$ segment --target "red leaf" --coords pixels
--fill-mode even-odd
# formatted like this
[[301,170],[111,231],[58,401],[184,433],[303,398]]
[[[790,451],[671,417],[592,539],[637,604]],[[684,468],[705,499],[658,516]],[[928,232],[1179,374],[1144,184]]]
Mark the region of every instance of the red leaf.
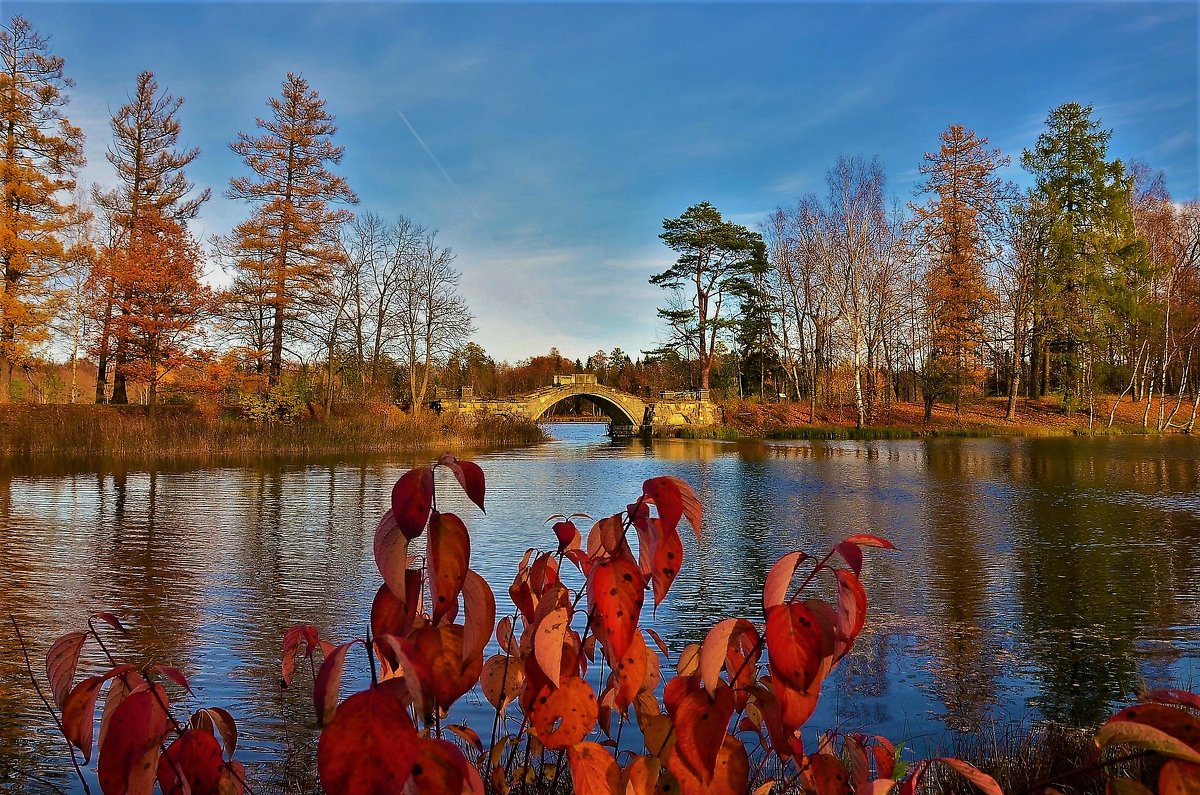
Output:
[[470,461],[459,459],[447,452],[440,458],[438,463],[449,468],[470,500],[486,513],[484,506],[485,483],[483,471],[477,465]]
[[168,718],[162,705],[166,703],[166,692],[160,685],[151,682],[145,689],[130,693],[113,713],[107,735],[99,750],[97,776],[102,791],[107,795],[151,795],[157,771],[156,761],[160,752],[160,744],[168,729]]
[[643,485],[643,492],[656,506],[662,526],[667,529],[676,530],[684,511],[683,498],[680,491],[678,479],[663,476],[646,480]]
[[401,637],[407,636],[412,629],[418,610],[422,582],[420,570],[407,569],[405,573],[405,599],[399,599],[386,584],[380,587],[373,600],[371,611],[371,631],[373,636],[394,635]]
[[463,646],[464,661],[471,657],[481,656],[492,634],[495,624],[496,605],[494,596],[489,585],[480,575],[472,570],[468,570],[463,585],[464,623]]
[[528,714],[531,727],[546,749],[555,750],[565,749],[582,741],[596,724],[598,716],[598,705],[595,693],[589,684],[577,676],[566,679],[558,689],[551,686],[543,688],[536,694]]
[[236,749],[238,734],[236,724],[231,714],[225,709],[218,707],[210,707],[198,710],[192,717],[190,722],[193,727],[206,730],[220,737],[224,746],[226,755],[232,757]]
[[417,734],[404,703],[391,688],[374,687],[348,697],[338,710],[334,719],[321,734],[318,749],[318,773],[322,785],[330,795],[389,795],[400,792],[412,773],[417,754]]
[[567,748],[567,755],[572,781],[572,791],[578,795],[623,795],[619,791],[621,772],[614,757],[602,746],[593,742],[582,742]]
[[675,776],[681,795],[745,795],[749,786],[749,760],[744,744],[735,737],[727,735],[720,748],[711,780],[705,782],[695,776],[683,761],[680,755],[671,752],[667,763],[668,771]]
[[733,693],[729,687],[720,687],[712,697],[704,690],[691,693],[681,701],[673,717],[677,739],[675,749],[689,769],[706,785],[712,780],[718,756],[727,733],[730,720],[735,708]]
[[422,738],[417,741],[415,759],[412,769],[411,783],[413,791],[420,793],[445,793],[455,795],[463,792],[468,774],[468,763],[459,748],[448,741],[432,738]]
[[940,758],[935,761],[943,763],[957,772],[988,795],[1005,795],[994,779],[967,762],[952,758]]
[[300,652],[300,646],[304,644],[304,655],[310,658],[319,643],[318,627],[311,625],[295,625],[287,630],[284,636],[281,672],[281,680],[284,687],[289,687],[293,679],[296,657]]
[[803,603],[788,603],[769,608],[766,612],[766,642],[772,674],[780,679],[786,686],[801,692],[808,691],[819,677],[824,658],[832,652],[832,639],[816,615]]
[[1200,695],[1182,689],[1156,689],[1143,695],[1141,700],[1174,704],[1200,710]]
[[636,631],[644,599],[644,581],[637,565],[628,557],[602,559],[593,568],[588,578],[587,587],[588,604],[594,627],[598,625],[610,661],[624,656]]
[[134,665],[121,665],[103,675],[88,677],[80,681],[65,698],[62,710],[63,731],[67,741],[82,751],[84,763],[90,762],[94,726],[95,706],[100,690],[107,680],[135,670]]
[[721,683],[720,672],[725,663],[731,644],[735,636],[748,632],[757,642],[758,634],[752,623],[745,619],[730,618],[721,621],[709,631],[700,650],[698,671],[708,692],[712,695]]
[[1188,763],[1177,760],[1168,760],[1161,768],[1158,781],[1158,795],[1200,795],[1200,764]]
[[859,579],[849,571],[838,569],[833,571],[837,579],[838,601],[836,633],[834,655],[836,660],[845,656],[853,647],[855,640],[863,628],[868,603],[866,592]]
[[640,633],[635,633],[632,642],[624,655],[615,661],[612,674],[616,678],[617,684],[614,694],[614,705],[620,713],[625,714],[629,706],[645,684],[648,670],[648,650]]
[[219,795],[221,781],[225,766],[220,745],[212,733],[192,729],[185,731],[168,746],[164,754],[159,758],[157,774],[162,795]]
[[116,616],[108,612],[97,612],[92,614],[92,618],[102,620],[123,635],[128,634],[127,630]]
[[398,600],[405,601],[407,597],[406,582],[408,562],[408,545],[409,539],[396,522],[394,512],[390,509],[382,517],[376,531],[373,544],[374,557],[378,568],[387,586]]
[[396,526],[406,539],[411,540],[422,533],[430,517],[434,493],[434,481],[431,467],[419,467],[406,472],[394,485],[391,496],[391,508]]
[[843,543],[849,543],[857,545],[892,550],[897,549],[892,543],[881,537],[870,534],[855,534],[846,538]]
[[682,504],[684,516],[693,529],[697,543],[702,543],[702,507],[690,485],[682,479],[674,476],[667,476],[668,480],[674,482],[678,490]]
[[847,541],[843,541],[835,546],[835,550],[846,562],[855,575],[860,575],[863,561],[863,556],[862,549],[857,545]]
[[429,523],[429,532],[427,548],[427,558],[433,622],[438,623],[447,613],[457,609],[457,601],[462,589],[469,563],[470,551],[470,538],[465,524],[454,514],[433,511]]
[[580,547],[582,539],[581,534],[577,526],[572,521],[566,520],[555,523],[552,528],[558,540],[558,552],[563,553],[571,549],[576,549]]
[[120,704],[128,694],[146,687],[148,683],[138,671],[130,671],[122,675],[114,678],[109,686],[105,699],[97,742],[99,745],[103,745],[105,740],[112,715]]
[[774,606],[782,604],[787,598],[787,591],[798,567],[808,557],[804,552],[794,551],[780,558],[772,567],[765,581],[763,596],[764,611]]
[[481,653],[464,660],[464,628],[460,625],[426,625],[414,631],[409,638],[403,639],[387,636],[377,639],[391,647],[404,671],[406,685],[418,710],[423,713],[430,713],[435,705],[447,709],[478,682],[482,669],[483,660]]
[[362,641],[354,640],[339,646],[326,656],[315,680],[313,691],[314,709],[319,726],[327,726],[332,720],[336,712],[342,674],[346,655],[350,647]]
[[192,694],[192,690],[185,675],[178,669],[170,666],[154,665],[152,668],[184,689],[190,694]]
[[82,648],[87,636],[87,632],[77,631],[64,635],[54,642],[46,654],[46,672],[55,704],[61,709],[73,682]]

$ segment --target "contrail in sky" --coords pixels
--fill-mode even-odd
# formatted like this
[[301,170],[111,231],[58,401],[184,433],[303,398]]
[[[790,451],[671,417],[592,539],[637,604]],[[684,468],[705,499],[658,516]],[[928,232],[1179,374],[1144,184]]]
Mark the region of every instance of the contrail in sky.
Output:
[[438,169],[449,184],[458,192],[472,214],[477,218],[479,217],[473,205],[467,196],[448,173],[434,154],[426,144],[401,110],[396,107],[396,112],[410,131],[418,143]]

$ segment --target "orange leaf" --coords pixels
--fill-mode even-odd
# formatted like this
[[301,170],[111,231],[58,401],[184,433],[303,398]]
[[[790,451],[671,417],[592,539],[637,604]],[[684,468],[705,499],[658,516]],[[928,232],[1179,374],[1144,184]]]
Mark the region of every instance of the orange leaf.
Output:
[[433,501],[434,489],[434,481],[431,468],[426,466],[413,469],[401,476],[394,486],[391,495],[391,508],[396,526],[406,539],[410,540],[420,535],[429,519]]
[[46,654],[46,675],[49,682],[55,704],[61,709],[73,682],[82,648],[87,636],[86,632],[78,631],[65,634],[54,642]]
[[1119,711],[1109,719],[1108,723],[1119,721],[1130,721],[1154,727],[1178,739],[1196,751],[1200,751],[1200,719],[1177,707],[1160,704],[1149,703],[1131,706]]
[[657,757],[650,755],[636,757],[626,769],[626,787],[621,795],[654,795],[661,770],[661,762]]
[[[749,773],[749,761],[745,747],[741,741],[734,737],[727,735],[722,743],[711,780],[706,783],[697,778],[676,753],[671,753],[667,763],[668,770],[678,781],[680,795],[745,795],[748,789]],[[663,793],[675,791],[663,789]]]
[[492,634],[495,624],[496,605],[495,598],[489,585],[479,574],[472,570],[467,570],[462,589],[464,609],[464,631],[463,646],[464,662],[471,657],[481,656]]
[[1096,745],[1101,748],[1115,744],[1130,745],[1150,750],[1191,763],[1200,763],[1200,753],[1166,732],[1151,726],[1126,720],[1105,723],[1098,731],[1095,737]]
[[712,780],[717,758],[728,731],[729,723],[735,707],[732,689],[722,686],[711,698],[707,691],[701,690],[691,693],[682,699],[673,715],[676,737],[676,750],[692,773],[706,784]]
[[410,633],[417,614],[421,585],[421,571],[409,569],[405,571],[405,597],[400,599],[386,584],[380,587],[373,600],[370,614],[371,632],[374,637],[389,635],[404,637]]
[[326,791],[332,795],[390,795],[399,791],[410,777],[416,757],[417,734],[402,700],[389,688],[373,687],[348,697],[338,710],[334,719],[320,735],[317,758],[319,778]]
[[787,599],[787,591],[798,567],[808,557],[804,552],[796,551],[786,554],[774,564],[769,572],[764,585],[763,600],[764,611],[781,604]]
[[582,742],[595,725],[598,717],[598,705],[596,696],[590,685],[577,676],[566,679],[558,689],[551,686],[543,688],[535,695],[529,711],[530,723],[538,738],[547,749],[559,750]]
[[587,587],[589,610],[594,626],[599,625],[610,661],[624,656],[636,631],[644,599],[644,580],[636,564],[628,557],[602,559],[593,568],[588,578]]
[[319,643],[319,636],[317,627],[312,625],[296,625],[289,628],[284,635],[281,670],[281,679],[284,687],[289,687],[292,681],[297,655],[301,653],[301,644],[304,646],[303,654],[310,658]]
[[534,655],[549,681],[556,687],[560,685],[561,664],[564,636],[570,625],[570,609],[560,606],[541,619],[536,626],[533,643]]
[[797,691],[806,691],[819,679],[824,659],[831,651],[832,640],[815,614],[803,603],[787,603],[768,608],[766,612],[766,641],[772,673],[786,685]]
[[758,634],[752,623],[745,619],[730,618],[721,621],[709,631],[700,650],[698,671],[709,694],[714,693],[721,681],[720,672],[724,664],[734,636],[749,632],[757,642]]
[[162,707],[166,702],[166,691],[159,685],[151,683],[146,688],[130,693],[114,711],[106,738],[98,752],[97,777],[102,791],[107,795],[151,795],[157,771],[156,761],[160,752],[160,744],[168,729],[168,718]]
[[892,543],[881,537],[870,534],[854,534],[846,538],[843,543],[849,543],[857,545],[892,550],[897,549]]
[[640,633],[635,633],[633,640],[624,655],[616,660],[613,666],[613,675],[617,681],[614,697],[614,705],[620,713],[625,714],[629,706],[645,684],[648,671],[648,650]]
[[1200,765],[1176,760],[1169,760],[1161,768],[1158,781],[1158,795],[1200,795]]
[[995,780],[972,765],[964,761],[952,758],[940,758],[935,761],[946,764],[988,795],[1003,795],[1003,792]]
[[827,753],[819,753],[808,757],[809,774],[817,795],[851,795],[853,791],[851,786],[849,772],[843,762],[835,756]]
[[523,680],[523,674],[520,661],[514,657],[498,654],[491,657],[484,663],[480,678],[481,689],[489,703],[497,709],[501,709],[517,697]]
[[624,795],[618,791],[621,774],[615,759],[603,746],[593,742],[581,742],[567,748],[567,757],[570,769],[574,794],[579,795]]
[[469,566],[470,550],[470,538],[465,524],[454,514],[433,511],[429,522],[427,550],[427,561],[433,622],[437,623],[449,612],[457,609],[457,601]]

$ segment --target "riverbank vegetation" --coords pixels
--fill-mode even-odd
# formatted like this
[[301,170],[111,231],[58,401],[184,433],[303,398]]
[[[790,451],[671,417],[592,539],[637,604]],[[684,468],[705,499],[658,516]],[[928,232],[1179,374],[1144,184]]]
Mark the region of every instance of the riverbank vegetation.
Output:
[[446,449],[482,449],[535,443],[547,438],[537,423],[495,415],[474,421],[426,413],[414,414],[390,406],[346,406],[341,414],[327,418],[305,412],[268,420],[251,418],[230,411],[218,412],[183,406],[165,406],[151,417],[143,406],[11,406],[0,409],[0,459],[15,461],[42,456],[64,459],[159,461],[205,459],[251,459],[269,457],[327,457],[336,455]]

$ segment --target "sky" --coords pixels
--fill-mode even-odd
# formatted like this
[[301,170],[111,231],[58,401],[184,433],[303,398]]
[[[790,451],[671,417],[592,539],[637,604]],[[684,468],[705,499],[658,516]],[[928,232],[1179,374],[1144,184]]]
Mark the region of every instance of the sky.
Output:
[[339,128],[335,141],[346,148],[339,172],[362,199],[357,209],[392,219],[402,214],[438,232],[438,242],[453,249],[478,330],[474,338],[496,359],[514,361],[557,348],[573,359],[619,347],[632,355],[655,346],[661,332],[654,311],[667,297],[647,279],[671,266],[674,256],[658,238],[663,220],[709,200],[729,219],[755,229],[772,210],[824,190],[824,174],[840,155],[878,156],[888,173],[889,191],[902,203],[916,199],[921,159],[950,123],[973,128],[1014,159],[1003,175],[1027,186],[1020,151],[1033,146],[1051,109],[1068,101],[1090,104],[1103,127],[1113,131],[1109,156],[1143,160],[1163,172],[1177,200],[1198,199],[1198,4],[1057,2],[668,4],[486,3],[70,3],[5,1],[2,16],[23,15],[45,36],[75,82],[67,115],[88,135],[81,184],[111,184],[114,174],[105,159],[111,114],[127,100],[139,71],[153,70],[160,85],[183,99],[181,144],[202,149],[187,175],[215,194],[192,227],[198,236],[227,232],[249,214],[246,205],[222,197],[230,178],[247,172],[228,144],[252,126],[289,71],[301,73],[323,97]]

